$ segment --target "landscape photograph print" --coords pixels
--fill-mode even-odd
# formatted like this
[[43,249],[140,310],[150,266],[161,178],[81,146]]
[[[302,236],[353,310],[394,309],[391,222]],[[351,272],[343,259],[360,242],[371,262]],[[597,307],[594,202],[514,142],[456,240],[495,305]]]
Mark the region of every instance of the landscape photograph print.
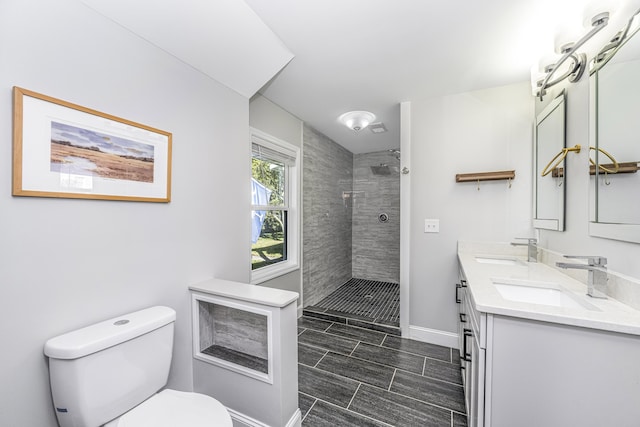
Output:
[[50,171],[55,172],[69,174],[96,176],[107,179],[123,180],[150,183],[154,183],[154,146],[107,134],[58,122],[51,121],[51,146]]

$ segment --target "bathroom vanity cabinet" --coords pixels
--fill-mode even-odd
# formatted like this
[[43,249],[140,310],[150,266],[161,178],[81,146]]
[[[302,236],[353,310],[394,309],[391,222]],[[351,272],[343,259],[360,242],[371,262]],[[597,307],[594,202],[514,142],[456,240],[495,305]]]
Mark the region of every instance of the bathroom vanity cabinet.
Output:
[[461,369],[469,426],[483,426],[482,421],[484,417],[484,406],[478,403],[484,401],[485,367],[486,354],[485,347],[481,346],[481,340],[486,334],[486,316],[482,316],[474,309],[468,290],[466,279],[461,270],[460,281],[456,286],[456,301],[458,308],[459,327],[458,331],[461,362]]
[[457,284],[456,295],[459,318],[461,364],[467,409],[469,427],[566,427],[639,426],[640,418],[640,335],[579,326],[478,310],[474,297],[472,276],[469,283],[462,268],[460,274],[461,283]]

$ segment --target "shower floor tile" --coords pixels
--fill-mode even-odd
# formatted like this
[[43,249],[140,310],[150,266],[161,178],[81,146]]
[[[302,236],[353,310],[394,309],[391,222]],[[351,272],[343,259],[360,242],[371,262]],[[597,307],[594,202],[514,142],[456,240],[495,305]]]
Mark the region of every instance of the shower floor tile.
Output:
[[394,283],[352,278],[335,291],[314,306],[324,310],[328,314],[338,314],[343,313],[350,314],[353,319],[394,326],[398,326],[400,309],[399,285]]

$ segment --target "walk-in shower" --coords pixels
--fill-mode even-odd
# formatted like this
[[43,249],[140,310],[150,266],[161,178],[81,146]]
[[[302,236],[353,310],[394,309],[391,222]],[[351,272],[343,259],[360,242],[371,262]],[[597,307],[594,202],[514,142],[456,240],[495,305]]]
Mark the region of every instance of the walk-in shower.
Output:
[[337,145],[314,134],[308,139],[315,145],[304,148],[303,176],[305,217],[304,228],[303,298],[305,315],[345,323],[396,334],[400,334],[399,323],[400,175],[400,150],[395,149],[359,154],[350,153]]

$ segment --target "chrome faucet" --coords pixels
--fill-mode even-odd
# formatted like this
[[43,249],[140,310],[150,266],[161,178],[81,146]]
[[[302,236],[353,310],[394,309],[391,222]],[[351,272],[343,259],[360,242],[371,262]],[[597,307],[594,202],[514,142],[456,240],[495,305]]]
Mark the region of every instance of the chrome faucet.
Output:
[[516,246],[528,246],[528,262],[537,262],[537,238],[524,238],[516,237],[515,240],[527,240],[527,243],[512,242],[511,245]]
[[576,259],[586,259],[588,264],[576,263],[567,263],[557,262],[556,265],[561,268],[567,268],[584,269],[588,270],[588,288],[587,295],[596,298],[607,299],[606,293],[607,291],[607,283],[608,279],[606,266],[607,262],[607,258],[598,256],[573,256],[565,255],[565,258]]

